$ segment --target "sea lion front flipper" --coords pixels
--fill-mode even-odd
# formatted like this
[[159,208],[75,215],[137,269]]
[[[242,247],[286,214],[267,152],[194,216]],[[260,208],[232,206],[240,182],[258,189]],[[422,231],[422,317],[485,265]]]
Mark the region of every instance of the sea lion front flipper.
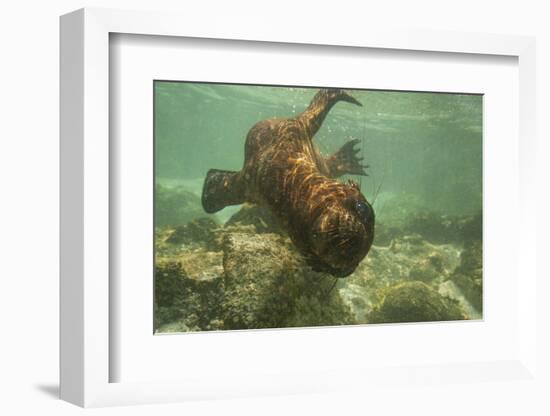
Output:
[[244,203],[245,195],[240,172],[228,171],[214,169],[210,169],[207,173],[203,187],[201,200],[203,208],[207,213],[214,213],[230,205],[236,205]]
[[361,163],[363,158],[357,156],[359,149],[354,147],[360,142],[358,139],[354,139],[345,143],[340,149],[325,160],[327,166],[331,177],[336,178],[345,174],[351,174],[355,175],[368,176],[365,170],[370,166]]

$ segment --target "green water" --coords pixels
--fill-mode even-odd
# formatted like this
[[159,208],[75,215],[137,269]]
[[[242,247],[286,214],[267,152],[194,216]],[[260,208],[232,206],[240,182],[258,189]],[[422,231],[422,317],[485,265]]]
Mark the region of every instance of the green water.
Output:
[[[328,155],[352,137],[362,139],[363,154],[370,167],[368,172],[370,176],[361,180],[362,192],[371,200],[380,185],[380,194],[404,192],[412,193],[436,210],[451,214],[472,213],[481,209],[482,169],[482,95],[379,91],[354,91],[353,95],[364,105],[359,107],[340,102],[334,106],[314,140],[321,152]],[[207,170],[211,168],[238,170],[242,167],[244,142],[248,130],[259,120],[274,117],[292,117],[304,110],[317,90],[309,88],[298,88],[157,82],[155,86],[155,115],[156,175],[160,182],[181,181],[198,193]]]
[[[206,214],[199,203],[203,182],[208,169],[240,170],[243,165],[245,137],[255,122],[268,118],[297,116],[304,110],[318,89],[169,82],[156,81],[154,86],[155,160],[156,279],[155,318],[157,332],[172,332],[418,321],[477,319],[482,316],[482,287],[481,274],[482,252],[482,96],[469,94],[349,90],[363,107],[340,102],[333,107],[313,140],[323,155],[330,155],[352,138],[361,140],[361,154],[369,165],[367,177],[354,177],[376,212],[375,239],[371,251],[352,275],[335,283],[332,276],[316,274],[300,263],[300,256],[284,233],[263,219],[258,221],[245,216],[240,206],[225,208],[214,215]],[[235,223],[234,213],[243,214],[246,221]]]

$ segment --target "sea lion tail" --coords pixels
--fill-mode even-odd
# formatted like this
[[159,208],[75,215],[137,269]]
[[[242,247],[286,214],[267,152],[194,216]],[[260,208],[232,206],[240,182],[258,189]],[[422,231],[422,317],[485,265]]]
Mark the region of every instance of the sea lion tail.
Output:
[[203,208],[207,213],[214,213],[230,205],[236,205],[244,203],[244,189],[240,176],[240,172],[210,169],[207,173],[204,183],[201,200]]

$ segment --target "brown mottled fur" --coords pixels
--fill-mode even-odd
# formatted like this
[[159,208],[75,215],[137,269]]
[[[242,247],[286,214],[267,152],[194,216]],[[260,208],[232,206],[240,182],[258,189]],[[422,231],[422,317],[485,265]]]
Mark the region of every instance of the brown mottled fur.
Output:
[[318,92],[306,110],[296,118],[282,119],[270,119],[259,122],[251,128],[246,138],[244,166],[240,172],[212,170],[208,173],[203,190],[203,206],[207,212],[215,212],[227,205],[250,202],[270,207],[286,229],[293,242],[314,270],[323,271],[342,277],[350,274],[369,251],[374,235],[374,212],[354,182],[344,183],[334,179],[346,173],[366,175],[354,148],[358,141],[352,139],[333,155],[325,159],[320,154],[312,140],[330,109],[338,101],[347,101],[358,105],[362,105],[342,90],[326,89]]

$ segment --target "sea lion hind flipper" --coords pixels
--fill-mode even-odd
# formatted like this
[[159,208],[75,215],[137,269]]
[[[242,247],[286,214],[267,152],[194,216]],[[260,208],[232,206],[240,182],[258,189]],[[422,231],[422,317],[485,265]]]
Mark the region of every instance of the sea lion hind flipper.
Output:
[[368,176],[365,170],[370,166],[361,163],[363,158],[357,156],[359,149],[355,147],[359,142],[359,139],[354,139],[345,143],[340,149],[325,160],[331,177],[336,178],[346,174],[351,174],[355,175]]
[[310,138],[312,138],[321,126],[326,116],[334,104],[335,104],[339,101],[347,102],[359,106],[363,105],[346,91],[341,89],[330,88],[326,88],[318,91],[306,109],[298,118],[306,129]]
[[201,201],[204,210],[208,213],[215,213],[227,206],[241,204],[245,202],[244,189],[240,175],[240,172],[210,169],[207,173],[203,186]]
[[362,103],[360,102],[354,97],[347,92],[348,91],[341,90],[339,97],[340,102],[341,101],[344,101],[355,105],[358,106],[362,107]]

